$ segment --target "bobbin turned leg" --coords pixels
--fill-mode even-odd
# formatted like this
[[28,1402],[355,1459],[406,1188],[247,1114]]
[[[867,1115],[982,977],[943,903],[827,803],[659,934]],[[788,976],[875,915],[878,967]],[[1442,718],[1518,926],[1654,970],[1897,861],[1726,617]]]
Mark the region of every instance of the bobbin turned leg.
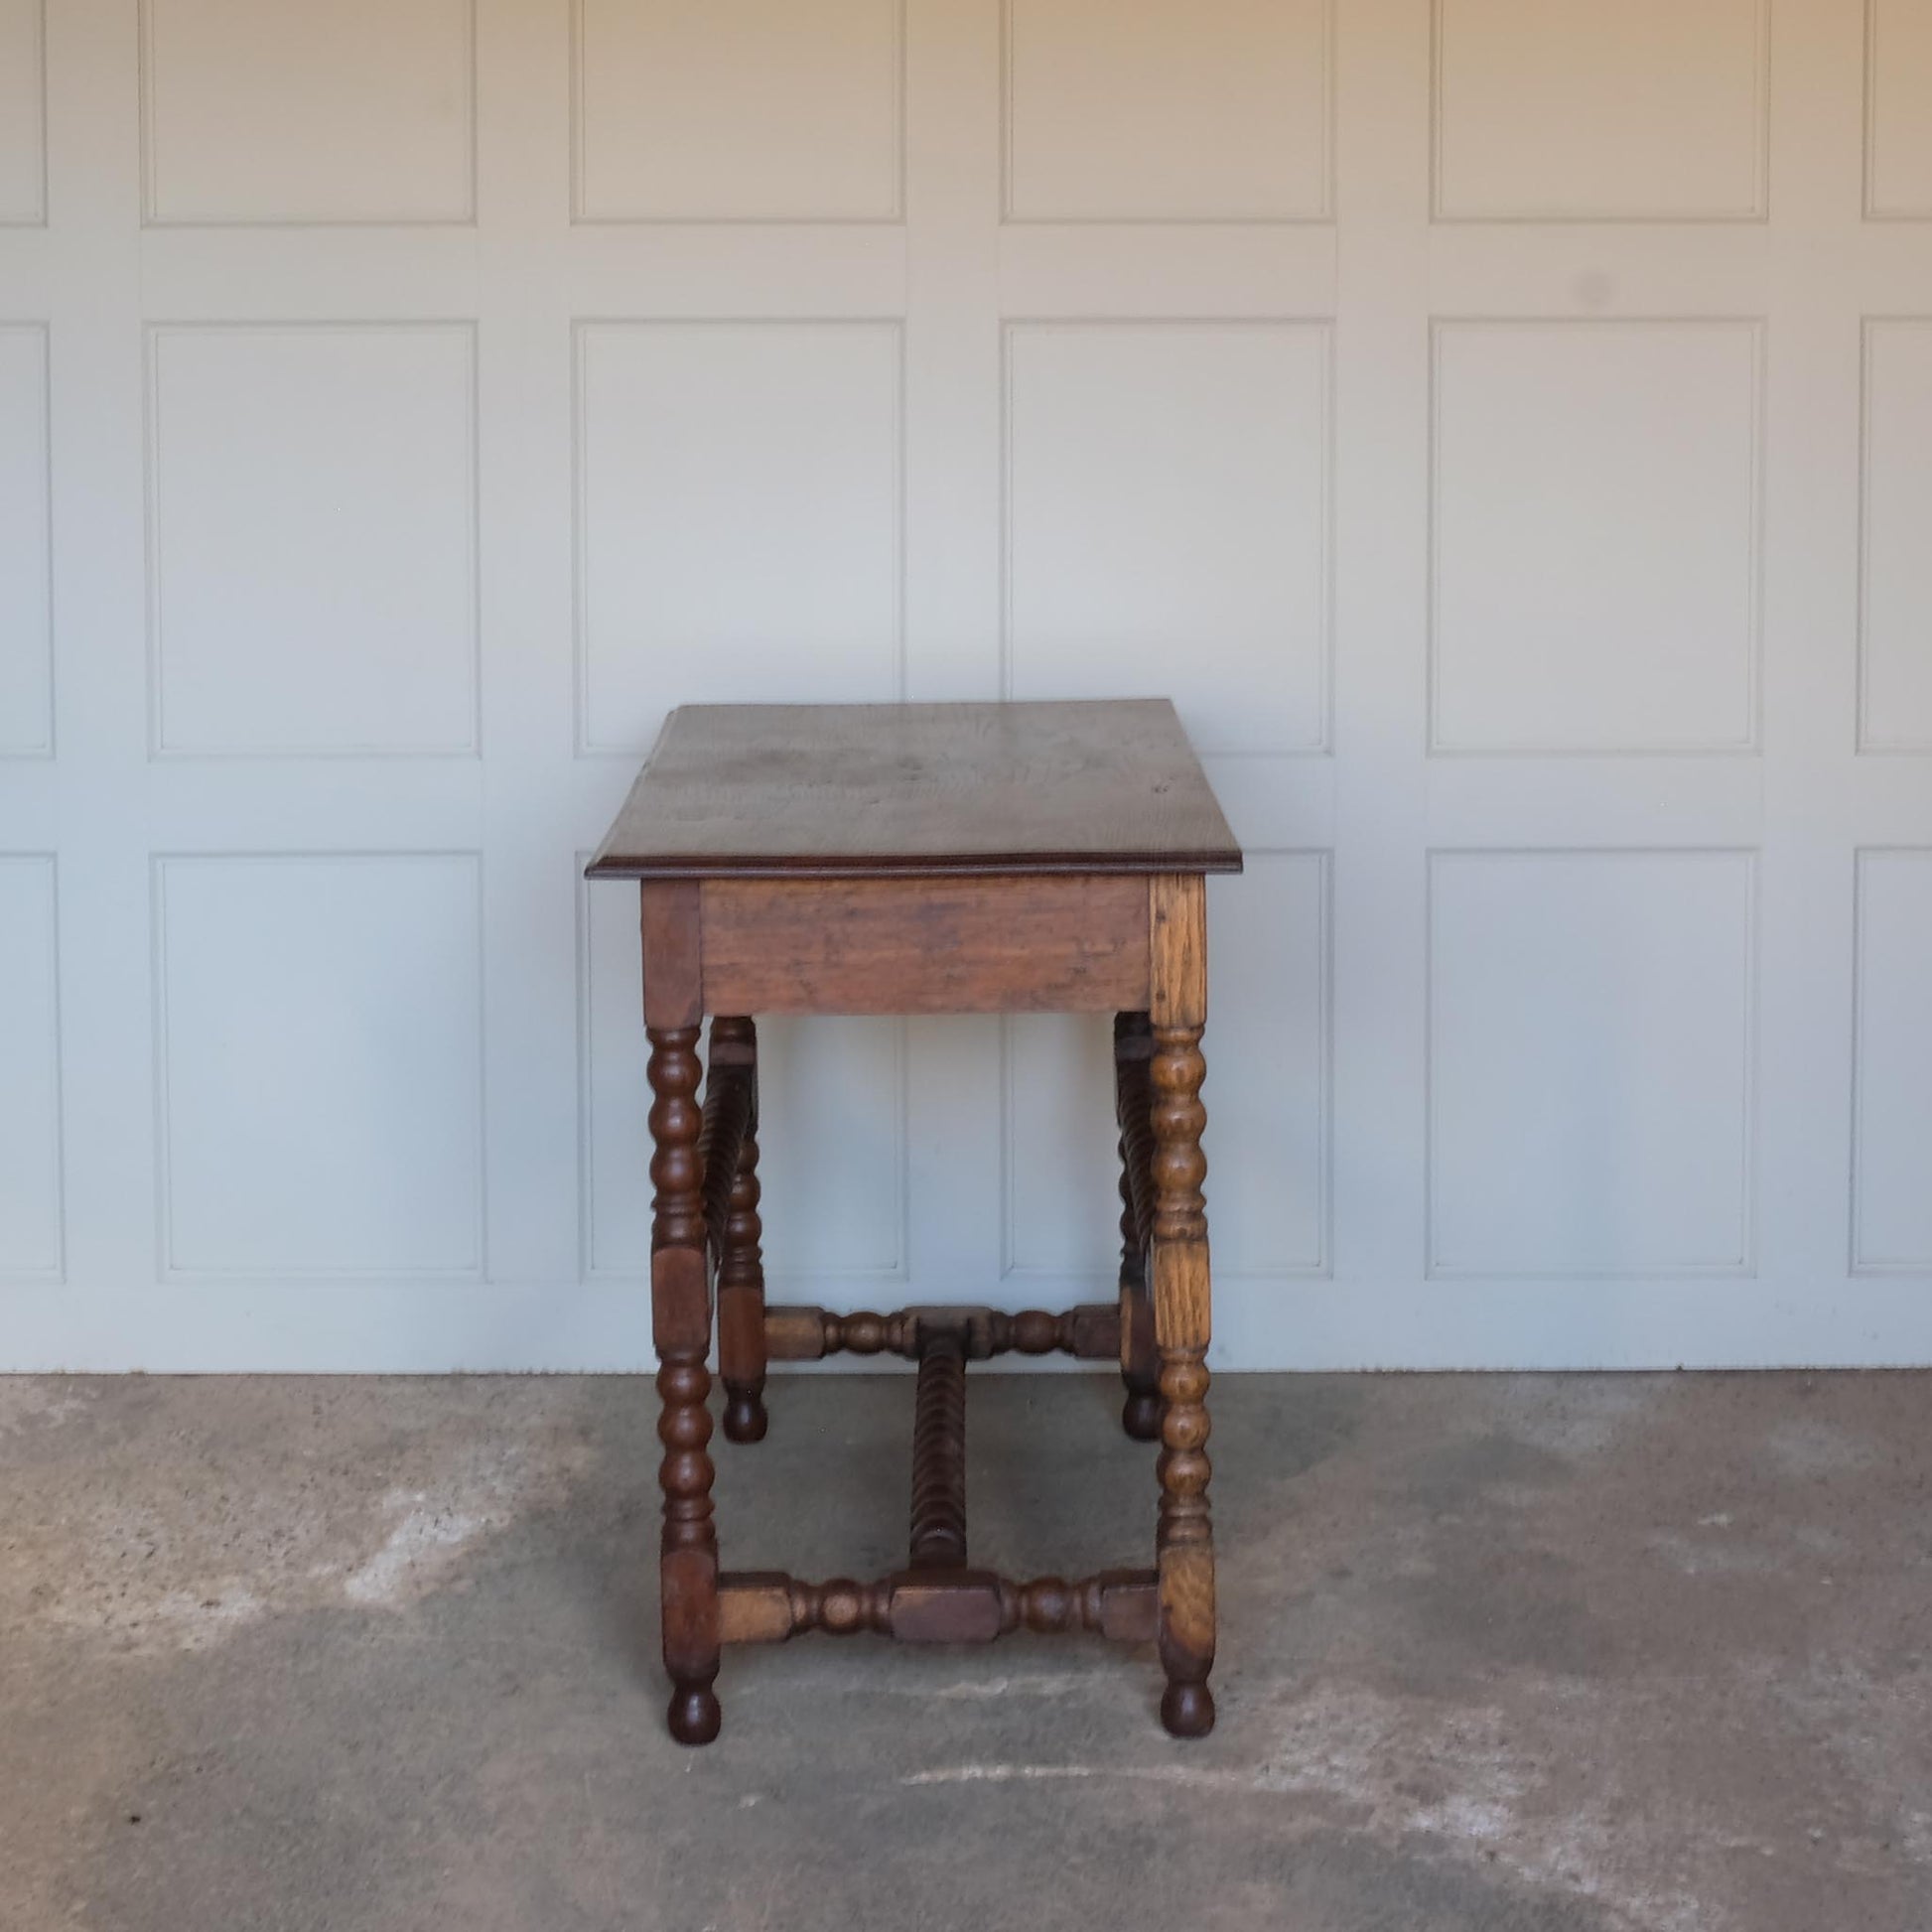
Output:
[[751,1086],[751,1109],[738,1152],[717,1275],[720,1375],[728,1395],[723,1425],[726,1437],[735,1444],[757,1443],[765,1436],[768,1421],[761,1397],[765,1379],[764,1281],[761,1265],[757,1097],[757,1036],[753,1019],[719,1017],[711,1027],[711,1078],[716,1079],[723,1067],[742,1066]]
[[1199,1094],[1205,1071],[1200,1042],[1205,1016],[1204,881],[1197,875],[1157,876],[1152,888],[1153,957],[1151,1087],[1153,1209],[1151,1273],[1164,1413],[1158,1468],[1162,1491],[1158,1533],[1159,1598],[1158,1647],[1168,1682],[1161,1709],[1165,1728],[1179,1738],[1205,1734],[1216,1714],[1207,1682],[1215,1651],[1215,1584],[1210,1521],[1206,1351],[1210,1336],[1210,1272],[1203,1184],[1207,1167],[1200,1143],[1206,1116]]
[[1148,1274],[1148,1250],[1152,1205],[1147,1193],[1152,1128],[1147,1061],[1152,1046],[1148,1014],[1129,1012],[1116,1015],[1114,1034],[1117,1120],[1120,1129],[1121,1264],[1119,1280],[1120,1363],[1126,1393],[1121,1420],[1127,1436],[1140,1441],[1158,1441],[1162,1417],[1158,1359]]
[[659,1362],[662,1521],[660,1564],[663,1661],[672,1685],[667,1724],[675,1740],[703,1744],[718,1735],[722,1713],[713,1689],[720,1662],[718,1552],[711,1493],[714,1471],[708,1449],[712,1426],[708,1409],[710,1317],[698,1093],[701,999],[697,974],[697,893],[694,886],[652,883],[642,886],[646,1036],[650,1046],[653,1212],[651,1277],[653,1337]]

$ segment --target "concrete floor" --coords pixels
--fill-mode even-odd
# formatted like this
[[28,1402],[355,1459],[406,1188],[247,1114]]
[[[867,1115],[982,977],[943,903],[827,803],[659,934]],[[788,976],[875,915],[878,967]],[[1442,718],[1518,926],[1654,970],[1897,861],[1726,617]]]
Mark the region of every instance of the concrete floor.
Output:
[[[1223,1629],[1216,1734],[1182,1747],[1157,1729],[1153,1658],[1073,1638],[925,1653],[823,1637],[727,1658],[723,1740],[698,1753],[668,1743],[654,1656],[654,1417],[647,1383],[623,1380],[0,1380],[0,1927],[41,1928],[723,1932],[1290,1928],[1292,1932],[1926,1932],[1932,1911],[1932,1377],[1223,1378],[1214,1394]],[[898,1560],[909,1382],[798,1377],[776,1385],[766,1444],[718,1451],[727,1562],[865,1576]],[[1104,1382],[985,1377],[973,1390],[975,1555],[1027,1573],[1146,1560],[1154,1489],[1151,1452],[1119,1436]]]

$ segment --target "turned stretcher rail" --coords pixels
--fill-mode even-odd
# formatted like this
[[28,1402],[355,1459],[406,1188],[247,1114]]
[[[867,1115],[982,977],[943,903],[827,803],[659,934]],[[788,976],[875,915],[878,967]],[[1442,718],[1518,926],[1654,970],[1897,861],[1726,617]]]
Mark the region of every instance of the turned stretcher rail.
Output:
[[724,1573],[719,1580],[721,1637],[727,1643],[778,1642],[813,1631],[834,1635],[874,1633],[908,1642],[986,1642],[1024,1630],[1044,1634],[1092,1631],[1119,1643],[1148,1642],[1156,1633],[1158,1585],[1154,1570],[1116,1569],[1073,1581],[1048,1576],[1020,1582],[983,1570],[962,1569],[906,1571],[869,1582],[837,1578],[816,1584],[781,1573]]
[[815,1360],[841,1351],[870,1356],[883,1353],[917,1359],[923,1334],[956,1329],[962,1334],[966,1359],[977,1360],[1009,1352],[1031,1355],[1065,1353],[1080,1359],[1113,1360],[1119,1356],[1119,1309],[1110,1305],[1083,1305],[1061,1312],[1031,1311],[1013,1313],[987,1308],[913,1307],[887,1313],[864,1311],[842,1314],[806,1304],[766,1309],[764,1318],[765,1351],[769,1360]]
[[962,1337],[957,1331],[933,1333],[920,1348],[912,1448],[909,1565],[915,1570],[958,1570],[967,1560],[966,1450],[966,1361]]

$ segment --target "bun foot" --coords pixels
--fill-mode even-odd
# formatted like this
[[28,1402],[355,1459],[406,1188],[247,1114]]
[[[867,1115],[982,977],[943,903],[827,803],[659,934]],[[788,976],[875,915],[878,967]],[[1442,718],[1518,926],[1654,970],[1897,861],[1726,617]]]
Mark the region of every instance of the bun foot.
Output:
[[1161,1719],[1166,1731],[1178,1738],[1197,1738],[1212,1730],[1216,1715],[1212,1695],[1205,1683],[1169,1682],[1161,1706]]
[[723,1426],[725,1435],[731,1443],[743,1445],[757,1443],[764,1438],[768,1425],[768,1417],[760,1396],[757,1393],[733,1391],[728,1388]]
[[722,1718],[720,1703],[709,1685],[679,1685],[674,1688],[667,1715],[669,1732],[677,1742],[689,1746],[703,1745],[713,1741],[719,1734]]
[[1125,1399],[1122,1414],[1122,1425],[1127,1436],[1136,1441],[1151,1442],[1160,1440],[1165,1405],[1159,1394],[1144,1392],[1130,1392]]

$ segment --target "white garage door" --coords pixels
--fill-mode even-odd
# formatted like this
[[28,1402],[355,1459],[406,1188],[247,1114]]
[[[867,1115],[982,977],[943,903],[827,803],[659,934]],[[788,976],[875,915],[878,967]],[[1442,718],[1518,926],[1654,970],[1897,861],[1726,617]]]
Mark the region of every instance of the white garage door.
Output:
[[[1224,1365],[1932,1361],[1932,0],[33,0],[0,3],[0,1365],[176,1368],[602,1367],[646,1361],[644,1105],[632,896],[577,877],[667,707],[679,701],[1174,694],[1252,861],[1216,889],[1207,1101]],[[1045,1305],[1110,1289],[1116,1212],[1104,1026],[1033,1020],[770,1025],[765,1196],[776,1289],[849,1307],[967,1297]]]

